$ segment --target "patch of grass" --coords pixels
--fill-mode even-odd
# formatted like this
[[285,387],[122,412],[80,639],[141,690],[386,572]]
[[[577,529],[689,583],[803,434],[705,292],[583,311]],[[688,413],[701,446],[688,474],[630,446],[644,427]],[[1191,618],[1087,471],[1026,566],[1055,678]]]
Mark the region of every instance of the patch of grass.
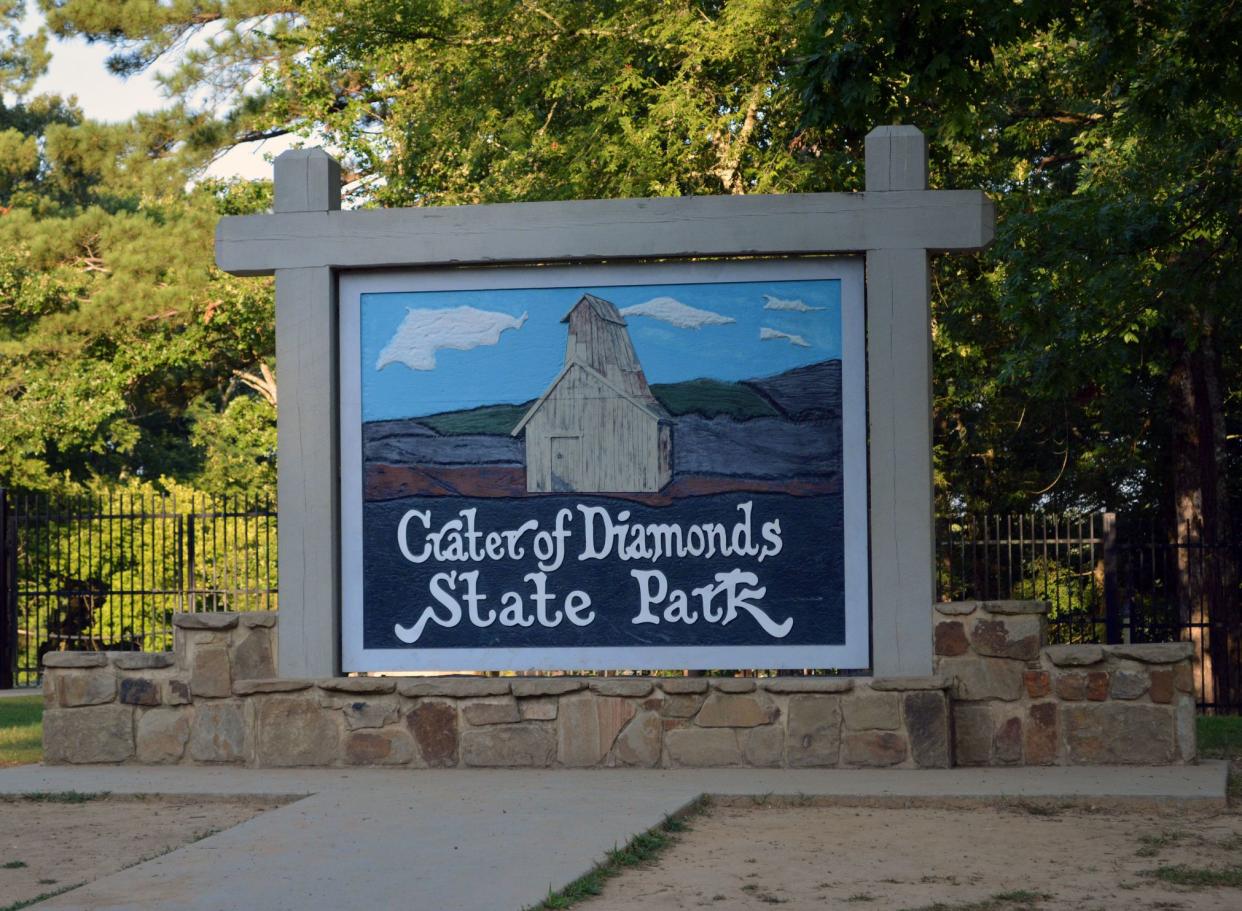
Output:
[[1175,845],[1185,837],[1184,833],[1176,831],[1169,831],[1154,835],[1146,835],[1139,838],[1140,847],[1136,852],[1136,856],[1143,857],[1152,857],[1157,856],[1159,852],[1165,848]]
[[86,883],[76,883],[42,893],[28,899],[22,900],[0,907],[0,911],[19,911],[40,902],[54,897],[77,888]]
[[0,867],[4,869],[19,869],[27,867],[27,865],[24,861],[18,860],[14,860],[3,863]]
[[17,799],[33,802],[50,803],[80,804],[109,797],[111,792],[95,792],[60,791],[56,792],[33,792],[16,796]]
[[0,698],[0,767],[40,762],[42,757],[42,695]]
[[859,893],[849,896],[846,900],[846,902],[867,902],[876,901],[875,897],[867,893]]
[[634,837],[625,845],[608,852],[606,859],[590,871],[557,891],[551,891],[541,903],[527,911],[560,911],[601,893],[605,882],[628,868],[650,863],[677,839],[678,835],[690,828],[689,820],[707,810],[710,801],[703,797],[687,807],[679,813],[667,816],[660,825]]
[[974,902],[960,903],[938,903],[904,911],[1038,911],[1038,904],[1051,897],[1045,894],[1023,890],[1016,890],[994,894],[989,898]]
[[1242,760],[1242,716],[1200,716],[1197,720],[1197,739],[1200,756],[1204,758],[1213,758]]
[[1151,870],[1143,871],[1143,875],[1168,884],[1197,888],[1242,887],[1242,865],[1214,868],[1202,868],[1181,864],[1162,866]]

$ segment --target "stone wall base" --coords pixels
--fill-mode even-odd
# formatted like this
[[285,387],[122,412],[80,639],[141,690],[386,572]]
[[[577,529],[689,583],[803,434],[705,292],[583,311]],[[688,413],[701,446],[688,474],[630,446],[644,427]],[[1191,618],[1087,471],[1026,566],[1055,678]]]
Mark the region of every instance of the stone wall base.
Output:
[[927,678],[774,677],[770,678],[598,677],[357,677],[305,680],[275,678],[276,614],[177,614],[173,653],[52,653],[45,660],[44,762],[48,763],[235,764],[257,767],[346,766],[583,768],[587,767],[942,768],[954,765],[1177,763],[1194,760],[1194,703],[1190,681],[1189,646],[1043,647],[1043,605],[1031,602],[938,605],[936,677]]

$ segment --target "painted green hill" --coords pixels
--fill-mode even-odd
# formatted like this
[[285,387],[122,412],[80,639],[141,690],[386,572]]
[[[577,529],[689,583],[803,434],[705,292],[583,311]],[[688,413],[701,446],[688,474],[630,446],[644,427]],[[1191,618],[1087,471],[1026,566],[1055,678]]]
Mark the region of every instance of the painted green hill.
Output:
[[[706,417],[727,416],[742,420],[759,417],[780,416],[780,412],[764,397],[743,383],[704,379],[697,379],[678,383],[651,385],[652,393],[672,416],[696,414]],[[479,434],[508,435],[531,405],[531,401],[520,404],[503,404],[484,406],[463,411],[445,412],[415,419],[419,423],[444,436]]]
[[764,398],[751,388],[741,383],[702,378],[673,384],[652,384],[651,392],[672,416],[696,414],[706,417],[727,416],[742,420],[759,417],[780,416],[779,412]]

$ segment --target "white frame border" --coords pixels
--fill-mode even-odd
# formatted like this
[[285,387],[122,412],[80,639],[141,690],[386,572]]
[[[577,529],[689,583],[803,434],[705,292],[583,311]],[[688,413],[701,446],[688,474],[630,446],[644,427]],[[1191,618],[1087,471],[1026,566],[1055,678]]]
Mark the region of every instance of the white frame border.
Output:
[[[866,669],[871,665],[866,368],[865,261],[861,255],[736,261],[600,264],[443,269],[355,270],[338,272],[339,431],[340,453],[341,664],[343,672],[625,669],[764,667]],[[360,332],[360,296],[367,293],[578,287],[647,284],[687,284],[764,281],[839,280],[841,284],[842,400],[845,618],[846,642],[842,645],[552,647],[401,649],[364,649],[362,643],[362,478]]]

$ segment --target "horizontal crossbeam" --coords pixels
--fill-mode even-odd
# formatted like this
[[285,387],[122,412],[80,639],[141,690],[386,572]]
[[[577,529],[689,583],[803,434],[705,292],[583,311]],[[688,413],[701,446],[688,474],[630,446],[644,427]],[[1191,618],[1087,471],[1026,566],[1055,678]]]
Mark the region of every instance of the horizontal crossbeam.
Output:
[[898,190],[881,192],[599,200],[347,211],[292,212],[223,218],[217,227],[216,256],[221,269],[237,275],[261,275],[288,268],[367,268],[720,256],[815,254],[911,249],[936,251],[973,250],[986,246],[993,237],[994,206],[981,191]]

